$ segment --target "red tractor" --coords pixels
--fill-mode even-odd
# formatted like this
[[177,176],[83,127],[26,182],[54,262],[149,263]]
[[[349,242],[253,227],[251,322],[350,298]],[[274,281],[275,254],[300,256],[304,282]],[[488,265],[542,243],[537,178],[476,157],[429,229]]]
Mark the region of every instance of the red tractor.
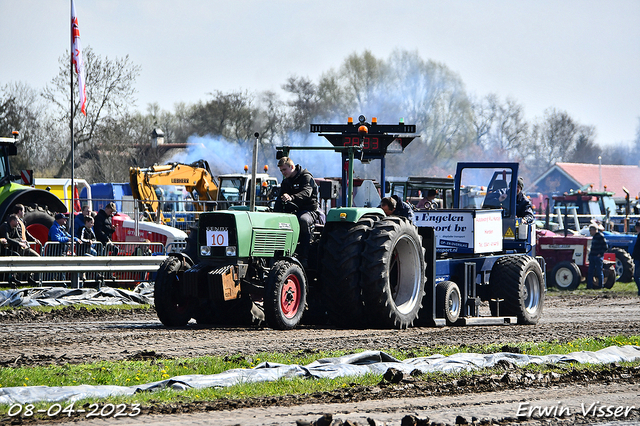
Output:
[[[543,257],[547,265],[547,281],[550,286],[554,286],[562,290],[573,290],[578,287],[583,277],[587,277],[588,265],[587,256],[591,243],[591,238],[578,234],[557,234],[547,230],[537,230],[538,246],[536,254]],[[610,289],[616,281],[616,274],[615,267],[616,261],[614,253],[606,253],[604,260],[604,287]],[[602,288],[601,283],[596,283],[595,288]]]

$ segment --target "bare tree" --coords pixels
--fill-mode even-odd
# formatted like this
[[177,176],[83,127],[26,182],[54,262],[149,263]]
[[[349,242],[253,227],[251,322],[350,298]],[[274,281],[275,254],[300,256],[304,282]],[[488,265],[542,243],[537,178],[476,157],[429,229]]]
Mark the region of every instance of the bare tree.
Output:
[[598,157],[602,156],[603,152],[602,148],[595,143],[595,129],[591,126],[582,126],[577,137],[575,148],[572,154],[567,158],[569,162],[584,163],[598,163]]
[[17,146],[19,155],[11,159],[13,169],[40,169],[47,164],[47,147],[43,143],[43,138],[46,127],[45,123],[46,117],[43,105],[37,91],[26,84],[21,82],[5,84],[0,90],[0,136],[10,136],[12,131],[19,131]]
[[530,164],[534,172],[538,174],[543,172],[557,162],[562,161],[567,161],[575,151],[580,132],[583,127],[569,116],[566,111],[559,111],[554,108],[546,109],[544,118],[540,121],[534,124],[530,141],[528,145],[528,157],[531,159]]
[[241,141],[245,142],[251,138],[255,130],[253,124],[256,114],[256,110],[254,106],[254,95],[247,92],[238,91],[229,93],[224,93],[220,91],[212,93],[213,99],[204,104],[200,103],[193,110],[191,118],[194,124],[195,129],[200,136],[208,135],[215,136],[221,136],[236,143]]
[[[115,125],[119,125],[119,121],[127,116],[130,107],[135,105],[135,80],[140,71],[140,67],[131,63],[128,56],[112,60],[107,57],[103,58],[88,47],[84,50],[86,93],[86,117],[81,115],[77,97],[74,97],[73,112],[70,108],[69,73],[69,56],[68,52],[59,59],[60,67],[58,74],[44,90],[43,97],[51,104],[59,132],[58,137],[62,140],[64,125],[68,126],[72,114],[74,118],[74,142],[77,152],[81,155],[88,150],[99,154],[108,151],[113,146],[111,141],[96,136],[111,134],[115,132],[106,128]],[[59,177],[70,170],[71,154],[69,142],[66,151],[62,145],[58,148],[66,153],[55,175]],[[98,165],[104,174],[115,165],[101,159]],[[77,93],[77,79],[73,79],[74,93]],[[67,137],[63,139],[69,141],[69,133],[67,129]]]
[[471,103],[472,114],[473,120],[472,124],[475,132],[475,144],[485,149],[489,149],[489,134],[494,126],[496,118],[498,114],[499,105],[499,101],[496,94],[490,94],[479,100],[473,100]]

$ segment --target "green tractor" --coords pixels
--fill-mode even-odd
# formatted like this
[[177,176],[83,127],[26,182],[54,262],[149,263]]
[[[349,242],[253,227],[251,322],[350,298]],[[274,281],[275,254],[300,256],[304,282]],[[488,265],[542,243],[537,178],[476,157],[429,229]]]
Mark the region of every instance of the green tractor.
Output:
[[19,184],[13,181],[20,179],[21,175],[12,175],[10,168],[10,157],[17,155],[16,138],[0,137],[0,220],[4,220],[11,212],[14,205],[22,203],[25,207],[25,215],[24,220],[30,232],[35,236],[42,235],[42,231],[49,229],[54,221],[54,212],[67,212],[67,208],[61,200],[51,192]]
[[[425,256],[418,230],[406,218],[386,216],[380,208],[352,207],[353,161],[357,159],[367,162],[373,159],[383,159],[389,147],[402,151],[415,137],[415,125],[396,124],[378,125],[375,118],[369,124],[362,115],[357,123],[311,125],[311,130],[331,141],[332,147],[278,147],[277,159],[288,155],[289,150],[324,149],[341,152],[344,165],[342,182],[349,182],[342,189],[345,206],[331,209],[327,215],[325,225],[316,225],[307,267],[303,268],[296,256],[299,228],[297,217],[291,214],[256,210],[253,202],[249,209],[207,212],[200,215],[197,233],[198,263],[185,254],[172,255],[160,266],[155,283],[155,301],[158,317],[164,325],[171,327],[185,326],[193,318],[200,324],[249,324],[264,319],[273,329],[290,329],[299,325],[305,316],[305,322],[325,320],[342,327],[405,328],[411,326],[420,313],[425,292]],[[384,183],[384,160],[381,178]],[[254,177],[256,166],[254,145]]]

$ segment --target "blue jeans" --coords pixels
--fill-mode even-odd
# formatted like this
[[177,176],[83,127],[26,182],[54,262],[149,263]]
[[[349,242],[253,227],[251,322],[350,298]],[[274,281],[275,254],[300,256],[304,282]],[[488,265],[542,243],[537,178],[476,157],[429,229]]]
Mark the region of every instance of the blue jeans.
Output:
[[603,257],[589,255],[589,264],[587,280],[587,289],[594,289],[593,282],[594,275],[598,278],[599,286],[603,287],[604,283],[603,264]]
[[635,269],[634,272],[634,280],[638,288],[638,294],[640,297],[640,260],[634,260]]

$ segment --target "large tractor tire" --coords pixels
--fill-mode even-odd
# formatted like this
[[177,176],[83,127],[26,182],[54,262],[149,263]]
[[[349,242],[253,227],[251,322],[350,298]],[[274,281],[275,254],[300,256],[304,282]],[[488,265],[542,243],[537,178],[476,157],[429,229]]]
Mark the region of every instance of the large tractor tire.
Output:
[[555,265],[550,274],[548,274],[548,281],[550,286],[554,286],[561,290],[569,291],[574,290],[578,287],[581,281],[582,277],[580,270],[575,263],[567,261],[562,261]]
[[41,224],[49,228],[53,225],[55,213],[49,210],[47,206],[41,206],[37,204],[33,203],[25,206],[25,212],[24,221],[27,226],[34,224]]
[[385,328],[406,328],[412,326],[422,306],[425,281],[425,269],[424,250],[416,227],[404,218],[395,216],[391,216],[377,221],[365,242],[365,247],[362,257],[361,284],[366,316],[370,325]]
[[622,248],[618,247],[610,248],[608,252],[615,254],[616,258],[616,277],[617,281],[622,282],[629,282],[633,281],[634,272],[635,266],[632,258],[628,252]]
[[154,298],[156,311],[161,322],[168,327],[181,327],[186,325],[193,315],[192,309],[193,303],[181,296],[180,287],[184,271],[188,269],[190,265],[184,262],[179,258],[174,256],[170,256],[161,264],[156,276],[154,294]]
[[531,325],[536,324],[542,316],[545,294],[544,280],[541,267],[534,257],[522,255],[512,255],[499,258],[492,267],[489,284],[491,297],[490,304],[491,313],[495,316],[517,316],[518,323]]
[[461,311],[461,293],[456,283],[451,281],[444,281],[437,284],[436,289],[436,316],[439,318],[445,318],[447,324],[452,325],[458,321]]
[[272,328],[280,330],[293,329],[300,323],[306,305],[307,287],[306,277],[302,269],[298,264],[288,261],[281,260],[275,263],[271,269],[268,276],[265,288],[264,301],[264,311],[267,323]]
[[365,241],[374,223],[373,218],[364,218],[356,223],[333,223],[325,225],[321,247],[321,259],[320,288],[322,303],[328,314],[328,320],[333,324],[339,327],[362,327],[366,325],[365,314],[360,285],[361,274],[360,270]]
[[260,326],[265,320],[264,311],[253,302],[249,295],[243,294],[237,299],[226,301],[215,301],[208,299],[202,303],[207,305],[203,311],[195,315],[196,323],[203,325],[245,326]]

